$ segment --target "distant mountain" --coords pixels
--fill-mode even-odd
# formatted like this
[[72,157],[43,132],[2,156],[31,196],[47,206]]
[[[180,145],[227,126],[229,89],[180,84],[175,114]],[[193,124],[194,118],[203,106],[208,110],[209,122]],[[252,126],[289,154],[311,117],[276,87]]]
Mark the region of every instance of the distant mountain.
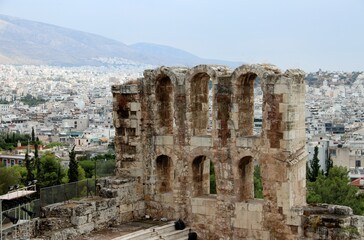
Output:
[[19,64],[74,65],[95,65],[106,64],[98,59],[113,58],[125,59],[141,63],[159,65],[182,65],[191,66],[202,63],[221,64],[232,66],[236,66],[240,64],[236,62],[221,61],[217,60],[203,59],[185,51],[171,47],[147,43],[138,43],[129,46],[123,43],[94,34],[73,30],[52,25],[8,16],[4,15],[0,15],[0,64]]
[[218,60],[208,59],[201,58],[186,51],[168,46],[149,43],[137,43],[129,46],[136,50],[141,52],[153,60],[156,64],[161,65],[170,65],[167,63],[173,63],[174,65],[193,66],[203,63],[204,64],[221,64],[230,66],[235,67],[242,64],[238,62]]

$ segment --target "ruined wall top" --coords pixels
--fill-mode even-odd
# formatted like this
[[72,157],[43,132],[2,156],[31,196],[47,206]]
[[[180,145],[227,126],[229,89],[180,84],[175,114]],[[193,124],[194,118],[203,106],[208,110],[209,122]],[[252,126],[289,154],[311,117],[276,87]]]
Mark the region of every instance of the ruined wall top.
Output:
[[[254,114],[259,103],[262,122],[261,143],[269,148],[284,149],[290,152],[303,147],[305,143],[304,122],[304,115],[299,113],[303,111],[305,94],[304,73],[301,69],[290,69],[283,72],[275,65],[267,64],[244,64],[232,70],[226,66],[218,65],[198,65],[191,68],[183,67],[168,67],[164,66],[144,71],[144,77],[132,82],[128,82],[120,86],[112,86],[112,92],[122,94],[137,94],[141,92],[141,96],[155,108],[148,116],[155,127],[154,135],[177,135],[184,132],[182,137],[195,136],[205,136],[209,135],[220,136],[222,146],[227,144],[228,139],[235,139],[240,142],[239,138],[255,135],[253,128],[256,118]],[[260,86],[258,100],[255,99],[255,89]],[[178,128],[184,129],[178,132]]]

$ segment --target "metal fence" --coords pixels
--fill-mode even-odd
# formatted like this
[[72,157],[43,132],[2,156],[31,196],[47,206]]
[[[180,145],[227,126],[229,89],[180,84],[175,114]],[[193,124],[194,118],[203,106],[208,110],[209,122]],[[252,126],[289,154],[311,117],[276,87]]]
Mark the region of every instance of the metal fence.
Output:
[[40,190],[40,205],[41,207],[55,203],[67,201],[72,199],[76,200],[81,198],[95,196],[95,179],[86,179],[79,181],[65,184],[42,188]]
[[[22,220],[27,219],[35,218],[40,216],[40,203],[39,199],[38,199],[25,203],[21,203],[15,207],[5,210],[2,211],[3,215],[6,215],[14,217],[14,219]],[[10,219],[5,217],[3,220],[5,222],[10,222]]]
[[35,218],[40,216],[40,203],[39,199],[27,202],[28,199],[24,198],[23,197],[22,201],[18,200],[16,204],[17,206],[4,210],[3,208],[1,214],[0,239],[16,239],[30,239],[32,230],[30,226],[31,224],[31,219]]

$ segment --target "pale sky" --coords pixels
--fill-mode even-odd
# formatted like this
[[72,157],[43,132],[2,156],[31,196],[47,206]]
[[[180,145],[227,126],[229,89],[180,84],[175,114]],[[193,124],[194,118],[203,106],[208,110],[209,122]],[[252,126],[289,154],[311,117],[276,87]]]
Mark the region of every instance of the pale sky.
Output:
[[320,68],[326,70],[364,71],[364,0],[358,0],[201,0],[0,0],[0,14],[8,15],[42,22],[101,35],[128,44],[140,42],[148,42],[166,45],[182,49],[204,58],[240,61],[251,63],[273,63],[282,69],[293,68],[300,68],[306,71],[316,71]]

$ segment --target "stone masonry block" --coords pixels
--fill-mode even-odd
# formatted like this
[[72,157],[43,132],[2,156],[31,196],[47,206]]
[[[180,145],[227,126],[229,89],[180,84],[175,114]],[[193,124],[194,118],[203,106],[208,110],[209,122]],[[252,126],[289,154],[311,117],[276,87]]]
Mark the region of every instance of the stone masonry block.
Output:
[[77,226],[82,225],[86,223],[87,223],[88,219],[87,215],[85,216],[72,216],[71,218],[71,222],[72,224]]
[[156,135],[155,140],[156,145],[173,145],[173,136],[157,136]]
[[274,90],[274,94],[280,94],[289,93],[289,88],[287,84],[276,84]]
[[140,106],[141,106],[139,102],[130,102],[130,111],[136,111],[140,110]]
[[263,210],[263,202],[255,202],[253,203],[248,203],[248,211],[251,212],[262,212]]
[[258,230],[262,230],[263,228],[262,216],[262,212],[250,212],[249,210],[248,214],[249,218],[248,222],[250,230],[251,229]]
[[196,137],[191,137],[191,145],[194,146],[203,146],[208,147],[212,146],[212,141],[211,137],[198,137],[194,136]]
[[196,205],[194,206],[193,204],[192,209],[192,213],[195,214],[199,214],[206,215],[206,207],[204,206],[200,206]]

